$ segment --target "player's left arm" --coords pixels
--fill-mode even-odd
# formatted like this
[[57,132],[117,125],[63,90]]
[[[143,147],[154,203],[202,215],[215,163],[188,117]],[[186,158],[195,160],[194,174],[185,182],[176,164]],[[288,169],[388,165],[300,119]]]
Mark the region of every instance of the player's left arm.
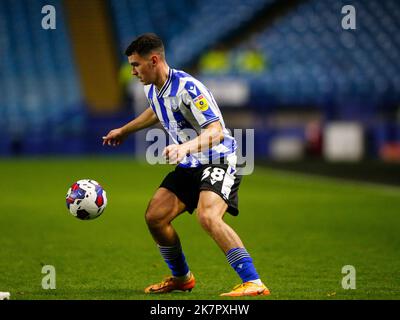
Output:
[[174,164],[181,162],[187,154],[201,152],[209,149],[219,144],[224,138],[223,130],[220,122],[218,120],[209,124],[204,128],[202,130],[200,135],[195,138],[184,143],[179,145],[177,144],[172,144],[166,147],[163,152],[163,157],[164,155],[169,163]]

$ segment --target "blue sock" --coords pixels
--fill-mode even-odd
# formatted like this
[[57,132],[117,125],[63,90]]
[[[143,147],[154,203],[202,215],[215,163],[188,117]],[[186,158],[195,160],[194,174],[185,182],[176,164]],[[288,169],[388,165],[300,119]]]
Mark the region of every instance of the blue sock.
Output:
[[226,254],[227,259],[230,264],[234,270],[238,273],[243,282],[246,282],[254,280],[259,279],[259,276],[254,266],[251,258],[245,248],[231,248]]
[[174,246],[162,246],[158,245],[161,254],[168,266],[171,271],[173,276],[178,277],[186,275],[190,271],[188,266],[180,244]]

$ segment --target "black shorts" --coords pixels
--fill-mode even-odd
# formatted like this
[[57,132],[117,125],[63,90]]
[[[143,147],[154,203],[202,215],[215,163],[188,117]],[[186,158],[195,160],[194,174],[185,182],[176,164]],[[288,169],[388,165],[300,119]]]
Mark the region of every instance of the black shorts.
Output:
[[177,166],[174,171],[170,172],[164,179],[160,186],[169,190],[175,194],[186,206],[186,210],[191,213],[196,209],[198,204],[200,191],[205,190],[210,190],[221,196],[228,206],[227,212],[235,216],[239,214],[238,205],[238,191],[242,176],[236,174],[236,170],[227,164],[208,164],[193,168],[188,168]]

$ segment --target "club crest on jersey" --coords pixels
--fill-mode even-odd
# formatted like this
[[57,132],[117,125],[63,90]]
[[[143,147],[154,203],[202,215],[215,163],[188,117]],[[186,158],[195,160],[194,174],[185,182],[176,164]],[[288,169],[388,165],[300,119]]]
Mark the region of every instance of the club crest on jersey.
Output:
[[179,102],[177,97],[173,97],[169,99],[171,100],[170,101],[171,109],[173,112],[177,112],[179,109]]
[[202,94],[193,99],[195,105],[199,110],[203,112],[207,110],[209,106],[208,107],[208,103],[205,97]]

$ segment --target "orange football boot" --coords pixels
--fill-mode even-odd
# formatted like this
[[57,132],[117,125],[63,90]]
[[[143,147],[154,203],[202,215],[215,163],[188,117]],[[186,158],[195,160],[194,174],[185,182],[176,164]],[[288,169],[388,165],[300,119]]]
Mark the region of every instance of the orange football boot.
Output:
[[185,280],[180,280],[179,278],[172,276],[165,278],[162,282],[148,286],[149,287],[145,288],[145,293],[168,293],[175,290],[186,291],[191,291],[195,285],[195,279],[192,273],[190,273],[189,279]]
[[269,289],[263,284],[261,285],[256,284],[252,282],[245,282],[234,287],[233,290],[227,293],[222,293],[220,296],[238,297],[243,296],[252,296],[265,295],[269,295],[270,293]]

